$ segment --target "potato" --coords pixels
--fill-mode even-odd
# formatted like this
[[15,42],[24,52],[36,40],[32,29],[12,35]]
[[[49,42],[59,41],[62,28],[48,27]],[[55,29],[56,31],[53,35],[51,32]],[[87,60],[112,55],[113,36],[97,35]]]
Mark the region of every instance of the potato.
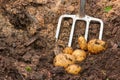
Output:
[[56,55],[56,57],[54,59],[54,64],[55,66],[66,67],[69,65],[74,63],[75,61],[75,57],[73,55],[60,53],[61,54]]
[[63,53],[70,54],[72,54],[73,50],[72,47],[66,47],[63,51]]
[[94,40],[90,40],[88,43],[88,51],[92,53],[92,54],[96,54],[106,49],[106,42],[103,41],[98,39],[92,39]]
[[78,39],[78,43],[81,49],[83,50],[87,50],[87,42],[83,36],[80,36]]
[[75,50],[72,54],[74,57],[75,55],[75,59],[78,63],[79,62],[83,61],[86,57],[86,52],[84,50],[80,50],[79,49]]
[[77,74],[81,71],[82,68],[78,65],[74,64],[70,65],[65,69],[68,73],[76,75]]

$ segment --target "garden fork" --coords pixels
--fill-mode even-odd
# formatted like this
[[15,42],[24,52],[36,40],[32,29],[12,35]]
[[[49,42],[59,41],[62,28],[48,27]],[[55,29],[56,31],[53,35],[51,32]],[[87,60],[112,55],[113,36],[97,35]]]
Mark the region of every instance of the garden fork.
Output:
[[104,25],[102,20],[97,18],[92,17],[87,15],[85,15],[85,11],[83,10],[85,10],[85,6],[86,0],[80,0],[80,4],[79,9],[80,7],[79,14],[77,15],[69,15],[67,14],[61,15],[58,21],[58,23],[55,37],[57,42],[59,36],[60,30],[61,25],[63,17],[64,18],[72,18],[73,20],[73,22],[70,34],[68,45],[68,47],[71,47],[73,35],[74,33],[75,24],[77,20],[84,21],[86,22],[85,36],[84,36],[87,42],[88,35],[89,27],[91,21],[95,21],[100,23],[99,39],[101,40],[102,38],[103,31],[103,27]]

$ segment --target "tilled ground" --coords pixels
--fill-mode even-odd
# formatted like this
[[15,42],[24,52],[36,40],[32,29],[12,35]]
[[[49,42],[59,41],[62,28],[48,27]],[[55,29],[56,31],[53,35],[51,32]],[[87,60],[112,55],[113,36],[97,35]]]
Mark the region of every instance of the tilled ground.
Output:
[[[119,70],[120,62],[120,8],[120,1],[118,0],[87,0],[86,9],[86,14],[94,17],[101,18],[104,22],[104,27],[103,40],[104,40],[108,43],[108,47],[107,50],[97,55],[88,55],[86,59],[86,60],[79,64],[83,69],[81,73],[77,75],[71,75],[65,72],[63,68],[59,67],[54,67],[53,62],[54,57],[55,57],[54,53],[55,45],[55,32],[59,17],[63,14],[77,14],[79,5],[79,0],[33,0],[0,0],[0,80],[120,80],[120,68]],[[61,50],[67,46],[70,31],[72,23],[72,19],[64,19],[62,23],[62,28],[58,43],[61,48]],[[77,41],[78,36],[83,35],[84,35],[85,26],[84,22],[77,21],[72,45],[73,49],[79,48]],[[89,40],[94,38],[98,38],[99,28],[99,24],[93,22],[90,26],[89,36]],[[111,11],[107,12],[103,11],[106,6],[111,6],[113,7]]]

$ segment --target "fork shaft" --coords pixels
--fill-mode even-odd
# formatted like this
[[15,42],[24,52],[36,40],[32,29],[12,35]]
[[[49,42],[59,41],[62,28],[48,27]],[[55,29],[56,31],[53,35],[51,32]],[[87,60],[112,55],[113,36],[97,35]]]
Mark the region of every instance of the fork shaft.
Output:
[[80,18],[81,17],[85,17],[85,6],[86,0],[80,0],[79,13]]

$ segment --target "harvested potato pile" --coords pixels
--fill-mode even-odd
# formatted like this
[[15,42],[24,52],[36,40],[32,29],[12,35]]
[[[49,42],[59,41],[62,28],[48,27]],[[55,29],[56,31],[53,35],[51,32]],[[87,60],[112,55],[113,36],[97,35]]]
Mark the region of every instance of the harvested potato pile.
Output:
[[82,62],[82,61],[86,59],[87,53],[84,51],[87,50],[91,53],[94,54],[96,54],[106,49],[106,43],[104,41],[97,39],[90,40],[87,44],[87,42],[84,37],[82,37],[82,36],[78,38],[78,42],[81,49],[79,49],[73,50],[72,47],[67,47],[62,51],[64,52],[57,55],[56,56],[54,59],[54,66],[57,66],[64,67],[67,73],[74,74],[79,74],[79,71],[80,73],[82,68],[78,65],[77,64]]
[[67,72],[71,74],[77,74],[81,71],[81,67],[79,65],[75,64],[76,62],[79,63],[83,61],[86,57],[86,52],[84,50],[76,49],[74,52],[73,49],[71,47],[67,47],[62,51],[64,52],[57,55],[56,56],[54,59],[54,66],[57,66],[64,67],[66,71]]
[[[78,55],[79,56],[77,57],[76,57],[77,55],[72,55],[71,53],[71,55],[68,53],[61,53],[57,55],[56,56],[54,59],[54,66],[64,67],[66,71],[67,72],[71,74],[77,74],[81,71],[81,67],[80,66],[75,64],[75,63],[77,60],[77,59],[80,60],[78,59],[82,60],[79,58],[83,58]],[[73,53],[76,54],[76,51]],[[66,51],[69,50],[68,48]],[[76,58],[75,60],[75,56]]]

